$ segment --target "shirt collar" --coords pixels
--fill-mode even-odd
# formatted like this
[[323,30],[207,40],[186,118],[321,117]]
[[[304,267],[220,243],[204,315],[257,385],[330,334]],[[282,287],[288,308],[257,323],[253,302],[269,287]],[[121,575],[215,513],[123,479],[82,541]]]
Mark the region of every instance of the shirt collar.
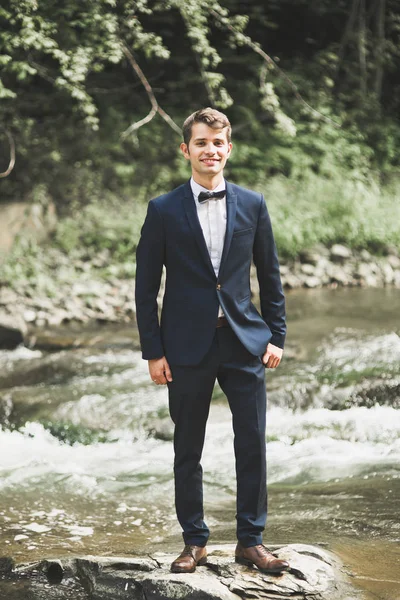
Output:
[[190,181],[190,185],[196,202],[198,202],[198,197],[201,191],[211,191],[215,192],[219,191],[227,189],[226,188],[226,183],[224,178],[221,182],[221,183],[212,190],[210,190],[204,187],[199,184],[191,177]]

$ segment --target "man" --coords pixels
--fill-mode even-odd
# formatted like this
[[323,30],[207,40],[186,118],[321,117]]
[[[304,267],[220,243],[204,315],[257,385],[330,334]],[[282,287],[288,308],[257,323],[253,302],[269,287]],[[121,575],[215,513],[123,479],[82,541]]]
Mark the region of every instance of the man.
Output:
[[[286,330],[284,301],[275,246],[268,212],[262,195],[224,181],[223,171],[232,149],[230,123],[225,115],[210,107],[193,113],[184,122],[181,151],[191,165],[192,177],[190,181],[150,202],[137,251],[136,296],[137,321],[140,335],[143,358],[148,360],[150,376],[155,384],[168,384],[170,414],[175,426],[174,439],[175,505],[185,544],[184,550],[171,566],[172,572],[192,572],[207,561],[206,547],[209,531],[204,521],[201,458],[212,391],[216,379],[226,395],[232,412],[237,481],[237,545],[234,558],[237,562],[257,566],[262,572],[279,573],[289,568],[288,563],[273,556],[261,543],[267,513],[266,498],[265,421],[266,403],[265,368],[276,368],[281,360]],[[260,286],[261,316],[251,302],[250,268],[253,258]],[[160,324],[158,318],[157,301],[163,264],[166,268],[166,281]]]

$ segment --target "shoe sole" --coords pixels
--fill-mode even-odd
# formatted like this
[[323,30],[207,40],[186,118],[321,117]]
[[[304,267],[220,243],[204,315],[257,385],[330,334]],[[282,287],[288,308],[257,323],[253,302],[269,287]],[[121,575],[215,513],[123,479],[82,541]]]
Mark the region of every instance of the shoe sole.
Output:
[[279,574],[288,570],[289,568],[290,567],[285,567],[281,569],[268,569],[257,567],[254,562],[251,561],[247,559],[238,557],[235,557],[235,562],[249,567],[256,568],[261,572],[267,574]]
[[198,561],[197,565],[195,565],[192,569],[188,570],[183,568],[178,567],[180,566],[175,567],[171,566],[171,572],[176,573],[191,573],[195,572],[196,568],[196,566],[204,566],[207,562],[207,557],[204,557]]

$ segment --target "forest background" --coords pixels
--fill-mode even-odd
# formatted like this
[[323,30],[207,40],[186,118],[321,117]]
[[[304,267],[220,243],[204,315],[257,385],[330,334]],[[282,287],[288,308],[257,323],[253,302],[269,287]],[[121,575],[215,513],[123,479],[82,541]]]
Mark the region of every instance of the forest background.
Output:
[[[229,180],[264,192],[271,213],[280,254],[289,258],[319,243],[329,246],[337,242],[383,255],[390,247],[400,249],[400,158],[400,12],[397,0],[261,0],[249,2],[238,0],[160,0],[70,0],[62,4],[51,0],[4,0],[0,9],[0,110],[1,202],[25,200],[44,205],[54,201],[59,219],[50,245],[71,256],[83,250],[92,255],[107,248],[115,262],[126,263],[125,275],[134,275],[134,253],[148,200],[184,182],[189,176],[189,168],[179,152],[180,128],[185,117],[201,106],[213,106],[226,112],[233,125],[234,151],[225,174]],[[8,257],[2,281],[14,282],[16,277],[36,276],[37,269],[46,262],[47,248],[21,238]],[[7,171],[8,161],[12,162],[15,147],[16,165]]]

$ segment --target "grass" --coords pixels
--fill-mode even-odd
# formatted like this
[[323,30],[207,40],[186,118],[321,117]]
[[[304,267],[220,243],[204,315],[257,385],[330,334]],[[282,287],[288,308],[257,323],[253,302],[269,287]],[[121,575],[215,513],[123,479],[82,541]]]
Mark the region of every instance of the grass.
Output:
[[368,183],[347,179],[338,175],[330,181],[309,173],[303,181],[294,181],[277,177],[266,183],[262,190],[266,198],[272,220],[278,250],[282,256],[295,257],[303,250],[319,244],[330,246],[336,243],[342,243],[354,249],[366,249],[375,254],[384,254],[389,246],[394,246],[400,249],[400,184],[383,189],[373,182]]

